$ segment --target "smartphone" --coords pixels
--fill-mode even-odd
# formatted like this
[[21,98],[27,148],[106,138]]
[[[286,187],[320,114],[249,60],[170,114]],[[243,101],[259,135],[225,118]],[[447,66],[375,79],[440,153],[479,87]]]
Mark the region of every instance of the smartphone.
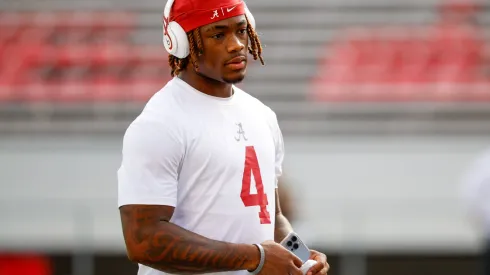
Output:
[[309,249],[299,237],[297,233],[293,232],[290,232],[280,243],[281,245],[290,251],[303,261],[304,264],[310,257],[310,251]]

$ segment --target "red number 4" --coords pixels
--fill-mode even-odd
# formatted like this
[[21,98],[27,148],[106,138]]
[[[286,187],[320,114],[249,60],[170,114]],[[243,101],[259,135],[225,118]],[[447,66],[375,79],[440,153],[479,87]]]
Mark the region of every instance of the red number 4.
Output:
[[[242,182],[241,198],[243,202],[246,207],[256,206],[260,206],[259,218],[261,224],[271,224],[270,214],[267,210],[268,201],[267,196],[264,191],[264,187],[262,181],[260,169],[257,157],[255,150],[253,146],[246,146],[246,153],[244,170]],[[257,192],[257,194],[251,194],[251,175],[253,174],[255,181]]]

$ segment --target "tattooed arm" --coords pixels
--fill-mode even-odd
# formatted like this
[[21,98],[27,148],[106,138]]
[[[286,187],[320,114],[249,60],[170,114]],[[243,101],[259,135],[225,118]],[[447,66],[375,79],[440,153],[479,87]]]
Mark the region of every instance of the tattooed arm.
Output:
[[282,214],[279,198],[279,193],[277,188],[276,187],[275,201],[276,207],[275,216],[276,214],[275,221],[275,225],[274,238],[275,242],[281,242],[289,233],[293,231],[293,229],[288,219]]
[[258,266],[260,259],[259,250],[253,245],[228,243],[209,239],[189,231],[170,222],[169,221],[173,214],[175,207],[150,205],[124,205],[120,209],[123,230],[128,256],[131,261],[139,263],[161,271],[170,273],[187,274],[242,270],[253,270]]

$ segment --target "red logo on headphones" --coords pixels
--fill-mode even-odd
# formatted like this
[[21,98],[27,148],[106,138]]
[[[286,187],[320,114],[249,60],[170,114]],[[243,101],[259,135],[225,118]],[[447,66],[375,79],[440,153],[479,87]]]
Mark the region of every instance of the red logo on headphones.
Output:
[[163,20],[164,33],[165,41],[167,44],[169,50],[172,50],[173,46],[173,42],[171,38],[168,33],[169,18],[164,17]]

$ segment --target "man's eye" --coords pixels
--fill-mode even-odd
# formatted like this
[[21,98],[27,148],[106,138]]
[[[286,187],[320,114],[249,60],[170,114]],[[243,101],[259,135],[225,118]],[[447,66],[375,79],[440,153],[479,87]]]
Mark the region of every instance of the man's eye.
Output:
[[243,29],[239,30],[240,35],[241,34],[245,34],[247,31],[246,27],[245,29]]
[[212,36],[212,38],[219,39],[223,37],[224,35],[220,33],[221,34],[216,34]]

